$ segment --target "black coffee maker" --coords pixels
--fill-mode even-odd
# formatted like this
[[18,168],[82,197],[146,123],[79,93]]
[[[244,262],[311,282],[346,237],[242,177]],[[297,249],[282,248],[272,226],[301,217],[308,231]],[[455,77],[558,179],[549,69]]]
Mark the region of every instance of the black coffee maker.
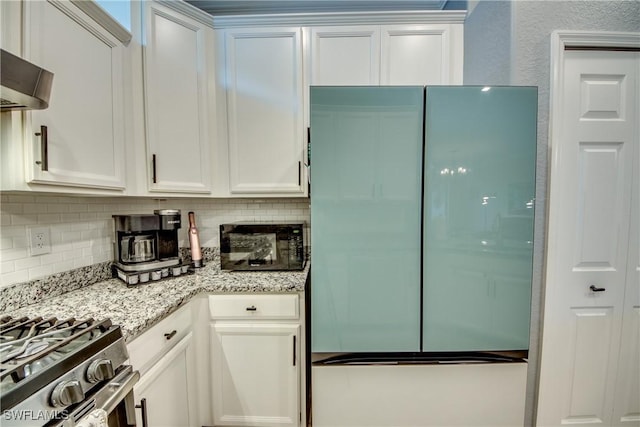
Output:
[[157,280],[163,277],[182,274],[178,243],[178,231],[181,227],[181,219],[180,210],[166,210],[155,210],[153,215],[138,214],[132,215],[113,215],[115,236],[114,245],[114,251],[115,259],[113,267],[116,275],[129,284],[143,283],[149,280]]

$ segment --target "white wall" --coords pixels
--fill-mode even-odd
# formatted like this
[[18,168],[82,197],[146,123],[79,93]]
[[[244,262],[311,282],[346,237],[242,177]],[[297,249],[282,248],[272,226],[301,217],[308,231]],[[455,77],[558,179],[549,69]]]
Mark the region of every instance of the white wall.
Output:
[[546,206],[549,112],[550,64],[551,33],[556,30],[605,31],[619,31],[640,32],[640,1],[529,1],[525,0],[509,1],[469,1],[469,14],[465,27],[465,84],[491,84],[530,85],[538,87],[538,139],[534,273],[532,291],[532,337],[529,355],[529,375],[526,416],[527,425],[532,425],[535,407],[535,386],[537,382],[539,342],[542,324],[543,288],[542,277],[543,269],[546,222],[545,214]]
[[[112,214],[141,213],[152,214],[154,209],[181,209],[183,222],[187,223],[187,211],[195,211],[202,247],[219,247],[219,225],[226,222],[271,220],[288,221],[309,221],[309,199],[176,199],[160,200],[145,198],[98,198],[4,193],[0,197],[0,286],[18,283],[92,264],[113,260],[112,238],[113,234]],[[29,228],[36,225],[51,228],[52,252],[45,255],[29,256],[27,233]],[[179,232],[180,247],[189,247],[185,225]]]

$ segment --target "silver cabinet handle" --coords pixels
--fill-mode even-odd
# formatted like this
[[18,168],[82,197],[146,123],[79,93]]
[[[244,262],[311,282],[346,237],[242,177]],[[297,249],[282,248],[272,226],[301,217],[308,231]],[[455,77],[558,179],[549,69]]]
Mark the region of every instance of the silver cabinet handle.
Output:
[[48,171],[48,128],[44,125],[40,125],[40,132],[35,133],[35,135],[40,137],[41,141],[41,160],[36,162],[36,164],[40,165],[42,171]]
[[136,410],[137,409],[141,409],[142,423],[142,427],[149,427],[148,425],[147,410],[146,398],[142,398],[140,402],[140,405],[135,405]]
[[598,286],[592,284],[589,288],[592,292],[603,292],[607,289],[605,288],[604,288],[596,287]]

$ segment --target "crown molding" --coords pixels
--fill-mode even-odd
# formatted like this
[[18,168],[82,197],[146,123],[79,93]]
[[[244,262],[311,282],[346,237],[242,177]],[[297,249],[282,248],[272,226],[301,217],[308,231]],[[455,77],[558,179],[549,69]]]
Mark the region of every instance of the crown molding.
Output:
[[466,16],[466,10],[454,11],[428,10],[408,11],[383,11],[361,12],[296,13],[278,14],[213,16],[213,27],[218,29],[253,26],[314,26],[337,25],[365,25],[406,24],[451,23],[451,24],[464,23]]
[[203,24],[213,28],[214,26],[213,20],[213,16],[198,8],[190,4],[185,1],[177,0],[155,0],[156,3],[160,4],[189,17]]
[[132,38],[132,34],[94,1],[80,0],[70,0],[76,7],[89,16],[96,22],[126,46]]

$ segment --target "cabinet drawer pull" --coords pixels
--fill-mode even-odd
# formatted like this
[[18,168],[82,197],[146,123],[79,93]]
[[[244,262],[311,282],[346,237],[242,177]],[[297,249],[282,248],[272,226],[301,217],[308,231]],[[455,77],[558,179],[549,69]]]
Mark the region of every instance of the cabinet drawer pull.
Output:
[[40,137],[41,141],[41,160],[36,162],[36,164],[40,165],[42,171],[48,171],[48,130],[47,126],[41,125],[40,128],[40,132],[34,134]]
[[246,311],[257,311],[257,307],[256,309],[255,305],[253,305],[249,307],[246,307]]
[[169,333],[165,333],[164,335],[167,340],[169,340],[174,337],[177,333],[177,330],[174,330]]
[[140,405],[135,405],[136,410],[137,409],[141,409],[142,425],[142,427],[150,427],[148,426],[147,407],[146,402],[146,398],[142,398],[140,402]]
[[607,289],[598,287],[597,286],[592,284],[589,288],[592,292],[603,292]]

